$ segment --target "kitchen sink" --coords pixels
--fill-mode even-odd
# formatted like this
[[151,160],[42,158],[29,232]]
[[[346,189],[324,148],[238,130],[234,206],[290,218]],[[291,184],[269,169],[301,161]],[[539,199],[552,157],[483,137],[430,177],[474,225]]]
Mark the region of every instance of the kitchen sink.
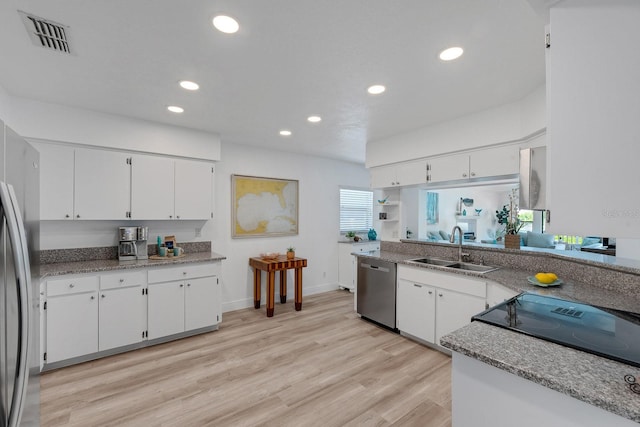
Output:
[[425,264],[428,264],[442,266],[447,266],[453,263],[454,263],[454,261],[438,259],[436,258],[422,258],[418,259],[414,259],[409,261]]
[[447,265],[445,266],[448,268],[463,270],[476,272],[481,273],[485,273],[491,271],[497,270],[499,268],[497,267],[467,263],[462,262],[458,262],[453,264]]
[[407,261],[423,264],[432,265],[449,269],[458,270],[462,270],[476,273],[481,274],[496,270],[500,267],[481,265],[463,262],[458,262],[451,260],[446,260],[435,258],[418,258],[416,259],[412,259]]

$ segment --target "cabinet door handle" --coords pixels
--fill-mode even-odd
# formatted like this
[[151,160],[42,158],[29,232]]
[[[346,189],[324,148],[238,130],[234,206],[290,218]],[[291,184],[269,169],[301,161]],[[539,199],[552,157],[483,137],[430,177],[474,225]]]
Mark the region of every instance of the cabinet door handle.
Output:
[[74,288],[75,285],[72,283],[70,285],[69,283],[69,288]]
[[93,300],[96,298],[93,296],[91,296],[90,299]]
[[471,175],[472,177],[476,175],[475,172],[471,172]]
[[175,217],[178,219],[180,219],[180,216],[178,215]]
[[119,283],[123,283],[124,281],[124,279],[122,278],[118,280],[121,282]]
[[184,284],[180,284],[181,289],[183,286],[184,288]]
[[77,213],[76,218],[80,218],[80,215],[78,214]]
[[69,218],[70,216],[71,215],[67,214],[66,213],[65,218]]
[[183,275],[187,275],[187,272],[183,272]]
[[439,297],[442,297],[444,295],[441,293],[440,292]]
[[169,218],[171,219],[174,217],[171,215],[169,215]]
[[463,178],[466,178],[467,176],[466,172],[465,174],[464,172],[462,175]]
[[414,282],[413,286],[415,287],[422,288],[422,285],[416,284]]
[[189,287],[192,285],[189,283],[187,283],[187,286]]
[[433,294],[433,291],[428,291],[428,294],[431,295]]
[[102,293],[101,298],[105,298],[106,297],[104,293],[103,295]]

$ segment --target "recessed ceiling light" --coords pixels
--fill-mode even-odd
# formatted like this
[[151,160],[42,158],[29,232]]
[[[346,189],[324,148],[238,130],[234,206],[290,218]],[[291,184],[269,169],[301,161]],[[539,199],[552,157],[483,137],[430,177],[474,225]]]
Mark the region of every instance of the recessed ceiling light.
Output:
[[312,123],[317,123],[321,121],[322,120],[320,116],[318,116],[312,115],[307,118],[308,121]]
[[460,57],[463,53],[463,49],[460,47],[451,47],[440,52],[439,57],[440,59],[444,61],[448,61],[456,59]]
[[376,95],[383,93],[386,89],[385,86],[381,85],[371,85],[367,90],[369,94]]
[[289,130],[280,130],[279,133],[281,136],[291,136],[292,134],[293,133]]
[[189,81],[184,80],[179,82],[180,86],[185,89],[188,90],[194,91],[199,89],[199,85],[197,83],[190,81]]
[[185,110],[181,107],[177,106],[168,106],[167,108],[170,112],[177,113],[183,113],[184,111]]
[[215,28],[220,31],[224,33],[231,34],[236,33],[239,29],[239,25],[237,21],[233,18],[229,16],[223,15],[218,15],[213,18],[212,22]]

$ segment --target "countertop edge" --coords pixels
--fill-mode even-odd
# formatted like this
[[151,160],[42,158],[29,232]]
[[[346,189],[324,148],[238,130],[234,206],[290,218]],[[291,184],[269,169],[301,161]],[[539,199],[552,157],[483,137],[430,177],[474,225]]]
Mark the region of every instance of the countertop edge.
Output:
[[[472,323],[441,338],[440,344],[444,347],[530,381],[636,422],[640,422],[640,403],[639,396],[631,391],[624,380],[624,375],[631,374],[637,375],[638,368],[532,337],[480,322]],[[487,345],[487,340],[506,343],[498,348]]]
[[225,260],[226,256],[213,252],[198,252],[198,253],[185,254],[184,258],[174,259],[168,258],[165,260],[143,260],[129,261],[105,260],[79,261],[75,262],[46,264],[40,265],[40,278],[45,278],[63,275],[97,273],[101,272],[132,269],[136,269],[172,265],[178,265],[211,262]]

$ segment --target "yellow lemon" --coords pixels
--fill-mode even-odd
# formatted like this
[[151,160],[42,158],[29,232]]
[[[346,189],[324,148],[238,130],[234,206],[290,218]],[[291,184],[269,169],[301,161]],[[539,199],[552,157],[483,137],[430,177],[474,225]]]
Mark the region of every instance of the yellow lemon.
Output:
[[535,277],[540,283],[547,284],[553,283],[557,278],[556,274],[550,273],[545,273],[541,272],[536,274]]

